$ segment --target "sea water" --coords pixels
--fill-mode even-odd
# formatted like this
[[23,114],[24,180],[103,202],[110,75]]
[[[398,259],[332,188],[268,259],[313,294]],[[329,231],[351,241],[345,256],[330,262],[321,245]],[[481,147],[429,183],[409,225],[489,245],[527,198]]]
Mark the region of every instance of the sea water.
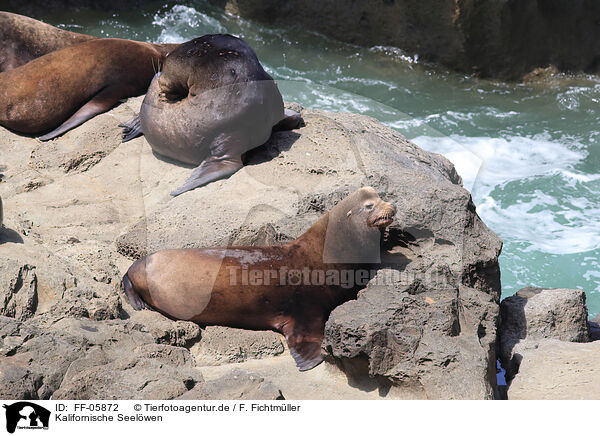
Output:
[[33,16],[65,29],[105,37],[120,37],[155,42],[181,42],[209,33],[229,33],[241,37],[254,48],[265,68],[278,82],[285,100],[298,102],[306,107],[366,114],[377,118],[427,150],[443,154],[454,163],[473,199],[484,222],[504,240],[504,248],[500,258],[503,296],[507,296],[526,286],[581,288],[586,291],[591,316],[600,312],[600,132],[598,125],[600,110],[600,77],[559,75],[533,84],[512,84],[469,77],[426,64],[394,47],[361,47],[339,42],[302,28],[282,29],[269,27],[232,16],[200,0],[184,5],[150,3],[141,10],[120,12],[80,9],[58,12],[35,11]]

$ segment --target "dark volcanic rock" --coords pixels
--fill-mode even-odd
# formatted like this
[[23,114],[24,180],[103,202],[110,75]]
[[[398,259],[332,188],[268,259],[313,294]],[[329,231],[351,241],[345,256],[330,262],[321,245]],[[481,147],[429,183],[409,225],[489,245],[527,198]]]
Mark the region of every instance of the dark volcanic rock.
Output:
[[600,340],[600,314],[593,319],[589,322],[590,330],[590,339],[594,341],[599,340]]
[[403,0],[374,2],[370,0],[339,0],[326,2],[315,0],[298,1],[288,0],[210,0],[215,4],[236,15],[279,26],[283,25],[315,30],[336,39],[365,46],[395,46],[411,54],[418,54],[421,59],[440,63],[463,72],[508,79],[518,79],[538,67],[554,66],[563,71],[600,72],[600,28],[597,23],[600,18],[600,4],[594,0],[571,1],[504,0],[462,1],[433,0],[419,1]]

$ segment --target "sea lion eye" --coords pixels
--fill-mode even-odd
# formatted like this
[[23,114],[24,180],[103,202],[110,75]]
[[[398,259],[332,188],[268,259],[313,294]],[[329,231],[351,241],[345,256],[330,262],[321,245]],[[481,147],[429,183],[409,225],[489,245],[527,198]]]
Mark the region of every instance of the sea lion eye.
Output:
[[373,203],[369,203],[365,204],[364,208],[365,206],[365,208],[370,210],[371,209],[375,206],[374,205]]

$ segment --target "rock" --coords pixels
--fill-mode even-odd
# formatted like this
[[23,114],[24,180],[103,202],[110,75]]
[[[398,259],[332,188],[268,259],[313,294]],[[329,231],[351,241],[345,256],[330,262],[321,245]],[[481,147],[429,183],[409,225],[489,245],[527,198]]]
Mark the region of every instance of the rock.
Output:
[[[417,293],[409,286],[373,286],[369,285],[365,290],[361,291],[357,300],[342,305],[335,309],[327,322],[324,348],[337,359],[355,383],[363,383],[366,378],[386,379],[406,389],[415,399],[472,399],[491,398],[495,395],[488,379],[488,362],[490,350],[481,346],[477,336],[465,330],[473,327],[462,324],[459,315],[460,287],[452,286],[428,288],[422,285]],[[495,331],[494,322],[497,311],[479,322],[483,331]],[[481,336],[481,343],[493,343],[493,338],[486,337],[484,332]],[[493,298],[489,296],[486,302],[493,308]]]
[[595,318],[590,321],[589,320],[590,336],[590,340],[594,341],[599,340],[600,340],[600,314],[595,317]]
[[100,399],[104,400],[127,399],[149,400],[164,399],[172,399],[180,396],[204,380],[199,369],[193,368],[191,355],[187,349],[161,344],[148,344],[129,351],[122,349],[117,352],[108,353],[98,348],[94,348],[84,356],[72,363],[61,386],[53,395],[53,399],[76,399],[81,400]]
[[180,400],[220,400],[224,398],[232,400],[280,400],[284,399],[281,391],[272,384],[257,374],[235,368],[225,375],[216,379],[204,383],[198,386],[177,398]]
[[196,344],[192,350],[198,366],[207,366],[218,365],[226,363],[242,362],[250,359],[259,359],[279,355],[284,352],[284,346],[282,342],[283,337],[278,333],[266,331],[252,331],[225,327],[213,326],[209,326],[202,330],[202,339]]
[[134,311],[130,319],[141,324],[154,338],[157,343],[171,345],[180,347],[193,345],[201,336],[201,331],[199,326],[195,323],[183,321],[172,321],[157,312],[150,310]]
[[598,365],[598,357],[600,353],[600,342],[582,343],[565,342],[554,339],[543,339],[533,346],[520,348],[521,362],[519,372],[513,379],[508,392],[508,399],[551,400],[600,399],[600,365]]
[[7,399],[70,399],[171,399],[179,396],[203,381],[200,371],[193,367],[193,359],[188,349],[162,344],[156,344],[153,335],[143,331],[143,326],[135,322],[122,320],[98,321],[65,317],[49,320],[49,314],[42,314],[24,323],[5,317],[0,317],[0,333],[2,337],[0,352],[0,395]]
[[[280,389],[286,398],[382,398],[492,398],[495,385],[495,341],[500,289],[498,259],[502,242],[482,223],[452,164],[441,156],[421,150],[394,131],[365,116],[302,109],[305,126],[293,131],[275,133],[265,145],[247,153],[245,167],[233,176],[173,198],[168,193],[189,176],[190,169],[157,158],[142,137],[121,145],[117,123],[129,119],[142,102],[140,98],[131,100],[52,141],[47,151],[36,140],[0,130],[6,153],[5,179],[0,188],[5,208],[5,225],[21,238],[0,239],[0,256],[13,267],[0,270],[0,282],[10,284],[25,264],[35,268],[37,307],[13,298],[23,320],[2,316],[1,393],[6,398],[176,398],[228,374],[223,371],[204,380],[194,364],[203,365],[202,372],[237,366],[266,381],[261,383],[243,377],[238,390],[206,391],[201,395],[272,396]],[[384,199],[398,205],[398,215],[383,245],[382,265],[358,300],[338,308],[328,323],[324,352],[329,362],[316,369],[309,389],[297,387],[303,382],[278,334],[211,327],[202,331],[191,323],[171,321],[151,311],[134,312],[119,289],[120,278],[131,264],[131,258],[162,248],[174,247],[278,244],[301,235],[327,210],[358,187],[372,185]],[[63,164],[79,157],[78,143],[83,151],[103,150],[98,160],[83,159],[81,164],[68,172]],[[267,382],[276,387],[263,390],[257,386]],[[358,339],[353,349],[348,342],[353,335]],[[315,393],[319,386],[327,386],[327,392]],[[399,273],[387,280],[385,272]],[[44,352],[54,359],[50,364]]]
[[589,331],[587,323],[588,313],[586,303],[586,295],[583,290],[575,289],[559,289],[523,288],[513,296],[505,298],[501,304],[501,316],[502,320],[500,334],[504,340],[531,338],[553,338],[565,341],[576,342],[589,342]]
[[0,356],[0,397],[7,399],[49,399],[52,394],[59,386],[70,364],[79,357],[85,344],[78,338],[59,330],[51,330],[41,329],[29,324],[13,323],[5,318],[0,318],[0,329],[3,335]]
[[442,0],[429,0],[425,2],[385,1],[375,4],[367,0],[340,0],[336,2],[279,0],[210,0],[213,4],[223,8],[226,12],[272,25],[310,29],[339,40],[377,49],[396,47],[425,61],[436,62],[465,73],[514,80],[537,68],[552,65],[562,71],[600,72],[597,55],[600,50],[600,32],[596,20],[600,13],[600,6],[592,0],[585,0],[575,3],[569,0],[559,0],[551,2],[539,2],[535,0],[503,1],[475,1],[449,2]]
[[501,304],[501,323],[499,332],[500,342],[500,357],[503,367],[507,372],[508,381],[519,371],[520,357],[519,349],[530,346],[520,342],[527,341],[534,343],[540,339],[549,338],[572,342],[586,342],[590,340],[589,331],[587,320],[588,314],[585,296],[585,292],[581,290],[530,288],[523,288],[513,296],[505,298]]
[[[391,226],[384,262],[403,276],[403,280],[385,281],[387,293],[371,297],[378,300],[374,307],[365,307],[362,297],[376,291],[372,285],[362,292],[358,302],[347,303],[332,314],[326,336],[326,349],[334,359],[361,359],[367,353],[371,370],[362,376],[379,378],[383,384],[400,383],[408,389],[418,388],[417,397],[440,398],[492,398],[495,385],[495,340],[500,288],[497,258],[502,242],[478,219],[469,195],[452,165],[443,157],[422,151],[395,132],[367,117],[306,110],[302,112],[306,126],[294,131],[276,133],[265,146],[248,153],[246,167],[230,178],[187,193],[155,208],[143,221],[134,225],[118,239],[117,246],[121,254],[138,256],[164,248],[279,243],[300,236],[325,211],[358,187],[369,184],[398,206],[398,220]],[[370,332],[360,332],[356,319],[371,323],[384,337],[397,328],[401,331],[406,319],[384,311],[389,305],[407,313],[416,330],[405,334],[409,343],[397,347],[384,343],[349,355],[336,335],[359,336],[364,343],[371,343]],[[246,353],[243,349],[209,345],[209,336],[205,333],[197,348],[208,347],[195,355],[201,364],[208,365],[235,360]],[[160,181],[154,181],[165,194],[177,183],[162,176]],[[435,300],[426,317],[415,308],[430,307],[424,298]],[[449,283],[442,294],[437,290],[438,277]],[[406,293],[424,293],[402,304]],[[227,219],[222,218],[222,203],[228,204]],[[378,354],[388,345],[391,350],[385,357]],[[451,361],[453,377],[445,377]],[[196,204],[202,204],[203,214],[197,214]],[[458,317],[458,306],[463,308],[463,317]],[[216,344],[230,343],[219,338]],[[422,326],[428,315],[427,328]]]
[[22,265],[10,259],[0,259],[0,269],[3,273],[0,276],[0,315],[8,316],[20,320],[24,320],[31,317],[35,313],[37,306],[37,277],[35,273],[35,269],[32,265],[26,264]]

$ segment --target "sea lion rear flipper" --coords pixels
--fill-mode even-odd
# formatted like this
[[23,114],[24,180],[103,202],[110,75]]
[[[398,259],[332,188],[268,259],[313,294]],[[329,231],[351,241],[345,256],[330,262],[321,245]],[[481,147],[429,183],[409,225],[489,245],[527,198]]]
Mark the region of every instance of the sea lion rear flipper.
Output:
[[37,138],[43,141],[50,140],[64,133],[69,130],[82,124],[86,121],[99,114],[109,110],[118,104],[121,99],[123,92],[123,88],[116,86],[110,86],[100,91],[79,109],[69,118],[58,127],[52,131]]
[[133,308],[136,310],[150,309],[150,308],[140,295],[136,292],[127,274],[125,274],[122,279],[123,288],[128,299]]
[[229,177],[243,167],[241,156],[225,157],[217,157],[211,156],[203,161],[198,167],[194,169],[191,175],[185,183],[170,194],[176,196],[182,193],[207,184],[213,181]]
[[143,135],[139,113],[128,121],[118,125],[123,128],[122,135],[122,143],[127,142],[139,136]]
[[286,338],[290,352],[295,361],[297,366],[300,371],[306,371],[315,367],[323,361],[321,354],[321,346],[323,338],[324,319],[311,319],[310,326],[299,324],[297,321],[288,323],[282,327],[282,331]]

